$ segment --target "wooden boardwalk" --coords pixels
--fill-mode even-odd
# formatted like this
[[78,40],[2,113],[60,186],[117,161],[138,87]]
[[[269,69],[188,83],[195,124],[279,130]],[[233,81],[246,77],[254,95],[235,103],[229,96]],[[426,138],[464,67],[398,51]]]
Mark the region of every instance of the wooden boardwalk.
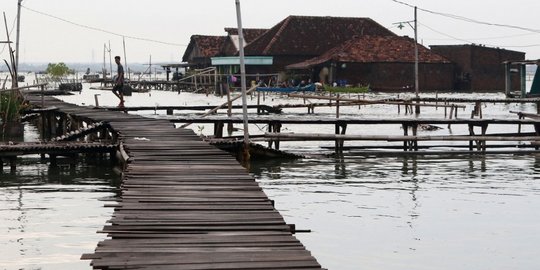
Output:
[[[129,157],[122,178],[122,194],[119,202],[113,205],[114,212],[109,225],[104,226],[102,232],[108,234],[108,239],[100,242],[93,254],[86,254],[81,258],[90,260],[95,269],[322,269],[317,261],[293,235],[294,226],[288,225],[255,180],[232,156],[202,141],[192,130],[177,129],[167,120],[150,119],[124,113],[67,104],[53,98],[45,97],[45,106],[53,106],[73,117],[108,123],[113,130],[119,134],[118,138]],[[41,104],[41,97],[29,97],[32,104]]]

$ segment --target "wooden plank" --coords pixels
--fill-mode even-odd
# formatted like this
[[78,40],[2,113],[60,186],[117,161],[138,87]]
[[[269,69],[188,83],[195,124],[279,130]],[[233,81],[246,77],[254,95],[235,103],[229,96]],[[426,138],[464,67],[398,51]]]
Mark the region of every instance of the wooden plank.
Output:
[[[124,149],[130,157],[122,176],[122,196],[117,203],[108,205],[115,208],[108,224],[99,233],[106,233],[109,239],[99,242],[94,254],[83,254],[82,259],[91,260],[91,265],[96,269],[322,269],[316,260],[292,234],[291,229],[255,180],[231,155],[204,142],[191,130],[176,129],[169,121],[144,118],[140,116],[66,104],[51,97],[44,97],[45,105],[58,107],[57,113],[69,114],[73,118],[88,121],[100,121],[108,123],[111,129],[118,133]],[[35,104],[41,99],[32,96],[28,99]]]

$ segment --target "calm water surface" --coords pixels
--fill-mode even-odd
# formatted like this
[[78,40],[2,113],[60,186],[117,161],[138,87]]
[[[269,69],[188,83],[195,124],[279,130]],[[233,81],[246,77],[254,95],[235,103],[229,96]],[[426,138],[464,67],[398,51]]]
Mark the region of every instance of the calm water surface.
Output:
[[[310,229],[312,233],[301,233],[296,235],[324,267],[331,269],[374,269],[383,270],[406,269],[536,269],[540,264],[540,180],[540,155],[515,155],[408,157],[365,157],[349,153],[342,158],[310,157],[295,161],[256,161],[250,169],[288,223],[294,223],[300,229]],[[15,175],[2,173],[0,183],[1,216],[0,269],[89,269],[87,261],[79,261],[80,254],[92,251],[103,236],[96,233],[110,216],[111,209],[103,208],[101,199],[114,196],[116,176],[107,164],[81,163],[74,167],[65,165],[54,171],[39,162],[39,157],[28,157]],[[224,99],[211,96],[153,91],[128,97],[126,105],[212,105],[224,103]],[[395,107],[380,105],[372,107],[342,107],[344,117],[410,116],[398,115]],[[117,101],[110,92],[85,89],[81,94],[61,98],[80,105],[92,105],[97,93],[101,105],[116,105]],[[508,110],[537,111],[533,106],[512,105],[490,105],[484,109],[484,117],[513,117]],[[319,147],[333,143],[282,143],[282,149],[311,154],[325,152]],[[348,134],[402,134],[400,127],[348,129]],[[333,127],[285,127],[284,131],[307,132],[333,132]],[[269,104],[303,102],[272,95],[265,100]],[[286,110],[282,117],[314,117],[305,114],[305,109]],[[458,134],[467,130],[457,126],[425,134]],[[207,135],[212,133],[212,126],[191,125],[195,132]],[[315,117],[333,117],[336,109],[317,109]],[[423,117],[443,117],[444,110],[427,109]],[[263,133],[265,126],[250,125],[250,133]],[[490,131],[508,131],[508,127],[490,127]],[[166,118],[153,112],[140,112],[151,117]],[[462,117],[469,115],[472,108],[469,104]],[[502,97],[495,93],[487,97]]]

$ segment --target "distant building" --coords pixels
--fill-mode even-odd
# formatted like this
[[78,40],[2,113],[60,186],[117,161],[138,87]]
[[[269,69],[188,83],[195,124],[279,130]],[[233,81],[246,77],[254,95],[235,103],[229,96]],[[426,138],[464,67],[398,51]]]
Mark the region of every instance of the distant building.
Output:
[[[384,90],[414,90],[414,49],[415,41],[407,37],[401,37],[369,18],[298,16],[289,16],[270,29],[244,29],[244,53],[253,63],[246,67],[246,72],[258,78],[260,74],[278,74],[277,81],[295,78],[348,85],[369,84],[373,89]],[[419,44],[419,85],[420,91],[456,90],[461,91],[505,91],[505,76],[504,61],[516,61],[525,59],[525,53],[475,45],[457,45],[431,46],[431,50]],[[239,73],[234,56],[238,56],[239,40],[236,28],[225,28],[226,36],[207,36],[195,35],[191,37],[190,43],[183,56],[183,61],[188,62],[191,67],[202,68],[212,66],[212,58],[221,73]],[[519,74],[513,74],[512,79],[512,88],[519,89]],[[263,76],[261,80],[270,80],[270,76]]]
[[[397,90],[414,89],[414,66],[415,60],[414,45],[415,41],[409,37],[387,36],[362,36],[348,41],[341,45],[331,49],[320,56],[298,63],[287,66],[288,69],[310,69],[314,81],[334,82],[351,85],[368,85],[375,90]],[[453,86],[454,65],[447,59],[430,51],[422,45],[418,45],[419,55],[419,84],[422,90],[451,90]],[[321,72],[328,68],[328,78],[323,78]]]
[[[460,91],[488,91],[499,92],[505,90],[505,68],[503,64],[504,61],[519,61],[525,59],[525,53],[521,52],[475,45],[439,45],[430,47],[432,51],[441,55],[455,63],[454,89]],[[520,89],[520,78],[518,73],[513,73],[511,79],[513,89]]]
[[190,42],[183,56],[182,61],[189,63],[190,66],[194,68],[204,68],[210,66],[211,62],[210,58],[220,55],[222,48],[227,40],[227,36],[215,36],[197,35],[193,35],[190,40]]
[[[205,68],[211,66],[211,58],[218,56],[233,56],[237,54],[239,49],[238,29],[230,28],[225,28],[225,31],[229,34],[225,36],[192,35],[190,42],[183,56],[182,61],[187,62],[194,68]],[[245,43],[244,46],[268,30],[269,29],[251,29],[243,29]]]

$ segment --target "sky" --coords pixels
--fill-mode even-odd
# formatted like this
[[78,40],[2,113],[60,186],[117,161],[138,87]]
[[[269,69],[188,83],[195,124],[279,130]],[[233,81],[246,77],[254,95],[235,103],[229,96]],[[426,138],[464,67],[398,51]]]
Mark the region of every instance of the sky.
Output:
[[[114,0],[23,0],[21,12],[20,45],[20,63],[103,63],[104,46],[110,47],[111,55],[124,55],[124,39],[127,62],[135,63],[160,63],[175,63],[180,62],[191,36],[196,34],[207,35],[225,35],[224,27],[237,27],[236,6],[234,0]],[[243,28],[270,28],[290,15],[356,17],[369,17],[398,35],[414,37],[413,27],[406,24],[400,30],[397,23],[414,20],[414,6],[418,6],[418,40],[422,45],[479,44],[525,52],[527,59],[540,59],[540,22],[537,15],[540,10],[540,0],[495,1],[489,0],[400,0],[332,0],[328,1],[312,0],[240,0]],[[0,0],[0,11],[5,13],[11,40],[15,40],[15,22],[17,11],[17,0]],[[9,59],[8,50],[0,43],[0,60]],[[0,41],[6,41],[6,28],[2,17],[2,26],[0,30]]]

